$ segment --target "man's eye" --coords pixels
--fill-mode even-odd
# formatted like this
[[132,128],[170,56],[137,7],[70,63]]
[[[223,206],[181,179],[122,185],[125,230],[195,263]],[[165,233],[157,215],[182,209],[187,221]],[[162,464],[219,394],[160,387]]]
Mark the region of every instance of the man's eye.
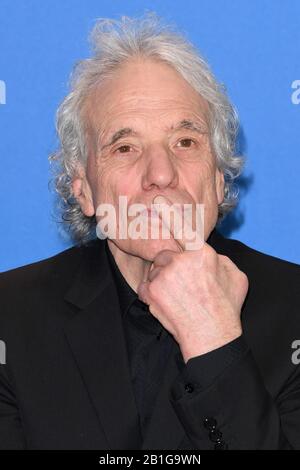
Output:
[[121,153],[125,153],[129,152],[131,147],[129,146],[131,145],[123,145],[119,147],[115,150]]
[[193,143],[195,143],[193,139],[187,138],[183,139],[182,139],[179,141],[180,147],[189,148],[191,147]]

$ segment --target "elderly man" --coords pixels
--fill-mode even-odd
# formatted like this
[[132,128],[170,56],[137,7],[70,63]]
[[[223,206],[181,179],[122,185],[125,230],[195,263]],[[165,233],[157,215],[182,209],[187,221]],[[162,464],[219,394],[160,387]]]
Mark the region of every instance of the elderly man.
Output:
[[[1,274],[0,337],[6,347],[6,361],[0,367],[0,449],[300,449],[300,371],[293,357],[293,344],[300,336],[299,305],[299,266],[260,253],[237,241],[225,239],[217,232],[216,225],[236,203],[231,183],[241,170],[243,160],[234,154],[237,118],[224,92],[197,51],[179,34],[162,25],[154,14],[140,20],[98,21],[93,32],[94,56],[78,64],[73,78],[72,89],[59,108],[57,127],[62,145],[53,157],[58,164],[56,187],[62,199],[63,219],[77,244],[52,258]],[[144,205],[137,224],[146,228],[141,236],[127,225],[136,220],[135,204]],[[116,217],[103,217],[103,208],[115,208]],[[123,196],[128,204],[121,218],[120,200]],[[185,219],[189,234],[178,225]],[[191,231],[198,243],[191,244]],[[156,225],[160,236],[152,236]]]

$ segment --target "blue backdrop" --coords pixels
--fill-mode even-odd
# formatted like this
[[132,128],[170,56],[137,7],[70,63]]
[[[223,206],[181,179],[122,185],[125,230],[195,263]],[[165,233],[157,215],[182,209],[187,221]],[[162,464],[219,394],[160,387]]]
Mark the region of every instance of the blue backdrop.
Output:
[[238,210],[228,219],[223,229],[224,233],[266,253],[295,262],[300,263],[299,228],[300,170],[299,155],[300,133],[300,0],[186,0],[182,3],[171,0],[158,1],[54,0],[0,0],[0,91],[1,219],[0,270],[2,271],[48,257],[70,246],[71,242],[60,237],[51,215],[53,198],[48,189],[49,171],[48,155],[56,148],[54,121],[55,110],[68,89],[68,79],[73,63],[89,54],[87,36],[96,18],[143,14],[146,9],[155,11],[169,21],[175,22],[200,49],[220,81],[226,84],[229,95],[239,112],[242,128],[240,143],[248,161],[244,178],[240,180],[241,198]]

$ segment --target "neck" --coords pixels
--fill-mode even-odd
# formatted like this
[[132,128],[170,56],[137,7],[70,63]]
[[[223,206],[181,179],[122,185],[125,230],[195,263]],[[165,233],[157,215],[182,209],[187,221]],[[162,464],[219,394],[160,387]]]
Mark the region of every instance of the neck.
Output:
[[111,252],[120,271],[127,282],[134,291],[137,292],[138,287],[141,282],[147,279],[148,273],[152,265],[152,261],[145,260],[141,258],[127,253],[118,248],[114,243],[108,240],[108,246]]

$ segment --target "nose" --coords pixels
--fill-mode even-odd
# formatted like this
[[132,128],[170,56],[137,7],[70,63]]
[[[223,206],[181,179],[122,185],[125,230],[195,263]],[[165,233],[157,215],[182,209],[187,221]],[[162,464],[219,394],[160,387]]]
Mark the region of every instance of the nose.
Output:
[[147,149],[143,163],[145,167],[143,174],[142,183],[143,189],[148,190],[155,188],[163,189],[169,187],[174,188],[178,183],[178,173],[175,164],[169,151],[161,145],[153,145]]

